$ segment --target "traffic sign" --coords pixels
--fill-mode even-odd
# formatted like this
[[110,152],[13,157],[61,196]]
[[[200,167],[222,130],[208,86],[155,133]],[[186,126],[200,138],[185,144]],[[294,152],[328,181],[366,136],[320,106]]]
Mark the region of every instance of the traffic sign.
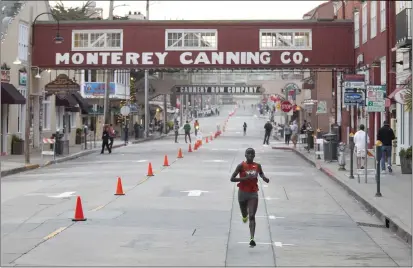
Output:
[[287,113],[291,111],[293,106],[292,105],[289,101],[283,101],[281,104],[281,109],[282,111]]
[[344,84],[344,88],[353,88],[364,89],[366,86],[364,81],[345,81]]
[[359,104],[357,105],[362,105],[364,106],[365,101],[362,93],[354,92],[344,92],[344,104],[347,105],[354,105]]
[[370,85],[368,86],[367,87],[367,112],[384,112],[385,110],[386,85],[374,86]]
[[123,116],[127,116],[129,115],[131,110],[129,106],[123,106],[120,110],[120,111]]

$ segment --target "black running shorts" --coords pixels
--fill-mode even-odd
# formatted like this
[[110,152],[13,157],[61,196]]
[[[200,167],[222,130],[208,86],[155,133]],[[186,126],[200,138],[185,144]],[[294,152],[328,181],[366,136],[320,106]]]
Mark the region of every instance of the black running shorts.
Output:
[[251,199],[258,199],[258,192],[246,192],[239,189],[238,192],[238,200],[239,202],[243,202],[247,201]]

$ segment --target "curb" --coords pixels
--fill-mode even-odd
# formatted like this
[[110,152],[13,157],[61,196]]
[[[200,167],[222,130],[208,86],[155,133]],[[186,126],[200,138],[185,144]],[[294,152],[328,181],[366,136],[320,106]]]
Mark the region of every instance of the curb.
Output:
[[[42,165],[36,164],[32,164],[4,171],[1,171],[1,178],[12,175],[43,167],[50,166],[50,165],[64,162],[76,159],[80,157],[86,156],[94,153],[99,151],[101,149],[95,148],[97,149],[93,149],[86,151],[79,152],[53,161],[49,161]],[[160,137],[152,138],[141,140],[136,140],[129,143],[133,144],[137,144],[149,141],[162,139],[166,137],[167,136],[162,136]],[[124,144],[116,144],[118,145],[113,145],[112,149],[113,148],[118,148],[123,147],[126,145]]]
[[385,226],[395,233],[402,239],[411,246],[412,244],[412,236],[407,229],[408,228],[401,227],[398,223],[394,222],[391,218],[386,215],[386,213],[376,207],[364,198],[357,191],[353,189],[338,178],[328,169],[320,166],[317,166],[316,163],[309,159],[302,153],[292,148],[282,147],[271,147],[274,149],[288,150],[292,151],[306,161],[306,162],[315,167],[337,183],[349,193],[353,197],[362,204],[367,210],[375,215],[381,221],[385,224]]

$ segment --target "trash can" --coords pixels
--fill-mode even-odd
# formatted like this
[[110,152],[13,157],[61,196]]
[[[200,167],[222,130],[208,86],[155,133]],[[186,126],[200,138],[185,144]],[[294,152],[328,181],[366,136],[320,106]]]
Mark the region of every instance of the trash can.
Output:
[[307,140],[308,148],[310,149],[314,149],[314,139],[313,134],[314,136],[314,130],[312,129],[307,129]]
[[323,143],[324,161],[336,161],[338,160],[337,147],[338,146],[337,135],[333,133],[328,133],[324,135],[323,136],[324,141]]
[[332,124],[331,127],[331,133],[335,134],[337,135],[337,139],[335,140],[340,141],[341,141],[341,126],[337,124]]

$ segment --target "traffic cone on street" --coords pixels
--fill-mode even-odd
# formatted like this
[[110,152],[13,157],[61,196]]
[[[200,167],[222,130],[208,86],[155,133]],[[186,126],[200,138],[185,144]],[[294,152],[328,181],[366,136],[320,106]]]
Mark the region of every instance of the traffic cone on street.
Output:
[[167,155],[166,154],[164,158],[164,162],[163,166],[169,166],[169,164]]
[[195,152],[198,148],[198,142],[199,141],[195,142],[194,147]]
[[83,210],[80,196],[77,197],[75,212],[74,219],[73,217],[72,221],[86,221],[86,218],[84,218]]
[[209,143],[208,138],[207,136],[206,139],[206,143]]
[[181,148],[180,148],[178,152],[178,157],[176,158],[183,158],[183,156]]
[[189,152],[193,152],[191,146],[191,144],[189,144],[188,152],[191,153]]
[[119,176],[117,182],[117,187],[115,195],[125,195],[123,191],[123,189],[121,179]]
[[154,176],[152,168],[152,164],[150,162],[148,165],[148,171],[147,176]]
[[211,142],[213,139],[213,135],[211,135],[210,138]]

